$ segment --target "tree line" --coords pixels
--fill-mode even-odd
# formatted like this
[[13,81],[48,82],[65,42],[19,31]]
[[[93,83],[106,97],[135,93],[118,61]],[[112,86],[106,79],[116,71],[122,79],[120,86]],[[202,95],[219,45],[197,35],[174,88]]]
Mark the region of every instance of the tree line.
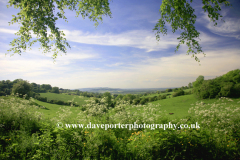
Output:
[[84,92],[77,90],[64,89],[62,88],[57,87],[53,87],[49,84],[45,84],[29,83],[28,81],[21,79],[16,79],[12,81],[8,80],[4,80],[0,81],[0,96],[4,96],[18,93],[20,97],[21,97],[26,94],[30,97],[40,96],[39,92],[40,93],[46,93],[48,92],[60,94],[58,93],[65,93],[69,95],[75,95],[87,97],[92,97],[101,98],[103,94],[101,93],[94,93]]
[[204,80],[204,76],[200,75],[193,84],[193,91],[197,98],[203,99],[210,98],[215,98],[224,97],[235,98],[240,97],[240,70],[238,69],[230,71],[229,72],[221,76],[214,78],[215,79]]
[[[106,96],[109,101],[109,106],[113,107],[115,106],[117,101],[122,100],[131,102],[129,103],[135,105],[139,104],[143,105],[149,102],[160,100],[164,99],[171,94],[160,95],[156,96],[148,97],[143,97],[145,96],[153,94],[159,94],[163,93],[174,92],[172,96],[174,97],[179,96],[186,94],[191,94],[191,92],[186,92],[182,90],[187,89],[192,87],[191,83],[187,86],[179,88],[172,89],[170,88],[163,91],[147,92],[143,94],[128,94],[124,95],[120,94],[112,94],[112,95],[108,92],[103,93],[83,92],[76,89],[76,90],[65,89],[57,87],[53,87],[49,84],[43,84],[29,83],[28,81],[20,79],[17,79],[13,81],[8,80],[4,80],[0,81],[0,96],[4,96],[12,94],[18,94],[18,96],[22,98],[25,94],[26,95],[25,97],[27,100],[30,96],[38,100],[54,104],[65,105],[72,105],[72,103],[56,100],[48,100],[47,97],[42,97],[41,98],[40,93],[45,93],[49,92],[58,94],[62,93],[70,95],[74,95],[88,97],[95,97],[96,102],[98,101],[97,98],[102,98]],[[77,106],[76,104],[73,105]]]

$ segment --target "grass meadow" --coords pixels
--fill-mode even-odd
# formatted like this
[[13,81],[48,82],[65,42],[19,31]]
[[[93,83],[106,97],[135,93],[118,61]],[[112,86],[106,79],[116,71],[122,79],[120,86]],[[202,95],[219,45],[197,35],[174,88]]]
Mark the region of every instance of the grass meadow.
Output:
[[73,95],[61,94],[51,93],[47,92],[49,93],[40,93],[40,96],[43,97],[47,97],[48,100],[57,100],[66,101],[64,102],[72,101],[77,102],[78,105],[81,105],[86,104],[86,101],[84,101],[90,99],[87,97]]
[[[172,94],[175,92],[171,91],[173,92],[159,93],[158,95],[158,93],[146,95],[147,96],[142,96],[142,98],[147,98],[157,96],[158,97],[160,95],[169,95],[165,98],[167,99],[170,98],[172,98]],[[193,89],[186,89],[183,91],[188,92],[192,90]],[[170,96],[170,97],[169,98],[169,96]]]
[[[114,108],[108,108],[106,99],[104,98],[98,103],[91,99],[80,107],[63,106],[51,104],[39,101],[33,99],[27,100],[16,97],[0,97],[0,159],[67,159],[71,160],[76,159],[138,159],[142,160],[173,159],[179,160],[186,159],[210,159],[235,160],[240,159],[240,98],[232,99],[223,97],[218,99],[197,100],[193,95],[185,95],[177,97],[151,102],[145,105],[130,105],[130,103],[125,101],[118,101]],[[93,124],[132,124],[135,122],[138,124],[169,124],[169,122],[179,125],[182,124],[200,124],[200,128],[177,128],[176,130],[159,128],[140,128],[128,130],[130,128],[110,128],[106,130],[101,128],[68,128],[64,126],[66,124],[71,124],[75,123],[87,126],[90,122]],[[55,98],[62,94],[41,95]],[[59,121],[63,124],[63,128],[56,127]],[[175,113],[170,116],[169,113]],[[63,100],[62,96],[59,100]]]

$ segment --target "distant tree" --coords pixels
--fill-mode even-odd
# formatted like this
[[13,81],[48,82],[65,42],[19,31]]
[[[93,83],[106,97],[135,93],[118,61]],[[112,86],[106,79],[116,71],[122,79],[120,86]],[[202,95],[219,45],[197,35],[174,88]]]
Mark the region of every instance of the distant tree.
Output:
[[48,91],[52,90],[52,86],[50,84],[46,84],[45,86],[46,90],[50,90]]
[[148,102],[148,98],[142,98],[139,103],[142,105],[143,105]]
[[220,96],[223,97],[228,97],[232,95],[233,94],[233,90],[234,84],[233,82],[225,82],[221,83],[221,89],[219,93]]
[[204,76],[200,75],[196,80],[198,82],[202,82],[204,80]]
[[59,93],[59,88],[57,87],[52,87],[52,88],[51,92],[54,93],[58,93],[59,95],[60,91]]
[[113,94],[113,98],[116,99],[117,96],[118,98],[118,94]]
[[234,97],[240,97],[240,83],[236,83],[238,84],[235,84],[233,88],[233,92],[232,92]]
[[184,91],[184,95],[188,95],[192,94],[192,93],[191,89],[190,91]]
[[193,87],[191,81],[188,85],[188,88],[192,88]]
[[139,104],[141,100],[138,98],[136,99],[134,99],[132,104],[135,105]]
[[30,98],[28,97],[31,96],[31,88],[32,90],[31,85],[29,82],[25,81],[18,81],[18,82],[13,84],[12,92],[13,94],[17,94],[17,92],[22,99],[23,95],[27,94],[26,98]]
[[186,86],[182,86],[181,89],[184,90],[189,88]]
[[178,91],[173,93],[172,96],[173,97],[184,95],[184,91],[182,90],[178,90]]
[[47,91],[51,91],[52,90],[52,86],[49,84],[43,84],[39,87],[42,89],[45,89]]
[[23,79],[16,79],[13,81],[13,85],[14,83],[18,83],[19,81],[23,81]]
[[39,85],[35,83],[31,83],[33,93],[34,92],[39,93],[40,91],[40,85]]
[[31,83],[32,87],[36,87],[37,89],[38,85],[35,83]]
[[174,92],[178,91],[178,88],[174,88],[173,91]]
[[194,92],[198,92],[199,88],[200,87],[204,80],[204,76],[200,75],[196,80],[197,81],[193,82],[193,86],[194,90],[193,89]]
[[1,81],[0,82],[0,96],[10,95],[11,93],[11,91],[13,84],[10,80],[5,80],[7,81],[3,80]]
[[172,92],[172,89],[166,89],[166,92]]
[[239,69],[235,69],[237,70],[229,71],[228,73],[214,79],[208,80],[204,80],[204,78],[203,76],[199,76],[193,84],[193,91],[196,96],[203,99],[208,98],[228,97],[240,97],[240,71]]
[[147,101],[152,102],[157,100],[157,96],[153,96],[155,97],[149,97],[149,100]]
[[135,95],[130,94],[126,94],[123,98],[123,100],[127,101],[131,101],[136,98]]
[[218,97],[218,94],[220,90],[220,87],[218,83],[215,83],[217,82],[213,79],[209,80],[206,80],[202,82],[201,86],[199,86],[199,88],[198,92],[194,93],[198,96],[199,96],[199,98],[203,99],[210,98],[214,98]]
[[122,100],[123,99],[123,95],[121,94],[119,94],[116,98],[116,100]]
[[161,99],[166,99],[167,95],[165,94],[163,95],[161,95]]
[[240,69],[236,69],[236,70],[229,71],[229,72],[221,76],[222,78],[222,80],[226,81],[224,82],[229,82],[240,83]]

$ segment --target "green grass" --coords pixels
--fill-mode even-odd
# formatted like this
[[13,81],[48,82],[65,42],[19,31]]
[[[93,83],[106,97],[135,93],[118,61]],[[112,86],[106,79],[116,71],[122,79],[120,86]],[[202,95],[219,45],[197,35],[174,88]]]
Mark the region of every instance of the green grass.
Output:
[[74,98],[74,102],[78,102],[76,103],[81,106],[81,105],[86,104],[85,100],[89,100],[89,98],[87,97],[72,95],[61,94],[51,93],[40,93],[40,96],[43,97],[47,97],[48,100],[61,100],[66,102],[71,101],[72,101],[73,97]]
[[76,115],[81,111],[81,107],[76,107],[66,106],[54,104],[44,102],[40,101],[39,101],[35,99],[34,102],[41,106],[44,106],[45,108],[40,107],[40,108],[39,112],[43,113],[45,118],[50,119],[56,117],[58,117],[59,113],[58,115],[57,112],[63,113],[63,110],[61,109],[65,109],[65,113],[67,114],[71,112],[72,112],[71,115],[72,119],[78,116]]
[[[189,108],[193,107],[196,103],[197,101],[201,101],[207,104],[210,103],[210,104],[215,102],[217,100],[215,99],[208,99],[200,100],[196,99],[194,95],[192,93],[191,95],[187,95],[170,98],[165,99],[152,102],[149,102],[149,104],[160,105],[157,109],[156,107],[156,113],[160,112],[166,111],[168,119],[169,118],[170,119],[183,118],[187,116],[191,116],[192,115],[188,113]],[[48,109],[41,109],[41,111],[45,116],[49,118],[53,118],[56,117],[56,112],[62,110],[59,108],[64,106],[53,104],[52,104],[35,100],[39,105],[44,106]],[[50,93],[41,93],[41,96],[46,96],[53,99],[57,100],[61,100],[61,99],[66,101],[69,100],[75,96],[70,95],[66,95]],[[129,105],[128,109],[130,113],[138,112],[142,114],[144,114],[144,107],[139,107],[137,108],[138,110],[130,105]],[[72,116],[70,117],[76,117],[79,112],[81,112],[81,107],[72,107],[68,106],[71,112],[72,112]],[[79,98],[76,98],[78,104],[82,102],[83,99]],[[233,99],[232,105],[233,104],[237,105],[237,103],[238,99]],[[171,115],[169,113],[175,113]],[[169,93],[173,93],[174,92],[169,92]],[[86,99],[90,99],[88,98],[83,98]],[[163,94],[167,94],[167,93],[163,93]]]
[[[161,93],[157,94],[157,93],[144,96],[141,97],[143,98],[147,98],[157,96],[158,97],[160,95],[164,95],[171,94],[171,96],[173,92],[168,92],[166,93]],[[168,95],[167,98],[169,98]]]
[[[172,98],[165,99],[152,102],[148,102],[154,104],[158,104],[162,105],[160,107],[161,110],[166,110],[168,114],[169,113],[175,113],[172,115],[167,114],[170,119],[177,118],[182,118],[189,115],[187,110],[193,106],[191,104],[195,105],[196,101],[199,101],[193,96],[195,95],[183,95],[185,96],[180,96]],[[214,102],[214,100],[211,101]]]
[[[206,104],[211,104],[217,101],[215,100],[217,99],[208,99],[200,100],[196,99],[194,95],[192,94],[190,95],[185,95],[171,98],[167,99],[160,100],[152,102],[150,102],[148,103],[154,104],[158,104],[162,105],[160,107],[161,110],[166,110],[170,119],[181,118],[188,116],[190,116],[192,115],[188,113],[189,108],[195,106],[196,102],[201,102],[201,101]],[[230,98],[234,101],[230,103],[233,105],[240,105],[236,103],[239,101],[239,98]],[[227,103],[229,104],[225,105],[228,107],[230,102]],[[175,113],[171,115],[168,114],[171,113]]]

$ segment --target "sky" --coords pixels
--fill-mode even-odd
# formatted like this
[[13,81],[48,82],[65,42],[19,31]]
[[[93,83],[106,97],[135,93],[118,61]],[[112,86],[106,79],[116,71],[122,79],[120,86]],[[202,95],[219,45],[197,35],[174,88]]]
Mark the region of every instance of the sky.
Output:
[[67,17],[68,23],[63,20],[58,20],[56,24],[65,34],[71,49],[67,48],[67,54],[59,55],[54,63],[51,53],[43,54],[43,50],[39,49],[38,44],[20,55],[16,54],[12,56],[9,54],[5,55],[10,47],[10,42],[16,37],[15,33],[19,30],[20,24],[9,25],[13,15],[16,15],[20,11],[13,7],[7,8],[8,0],[0,0],[0,80],[10,80],[21,79],[40,84],[49,84],[60,88],[69,89],[99,87],[122,88],[171,88],[187,86],[189,82],[194,82],[199,75],[203,75],[205,79],[211,79],[224,74],[232,70],[240,69],[240,2],[237,0],[229,0],[233,4],[232,8],[223,6],[221,12],[224,22],[219,19],[217,27],[209,19],[207,13],[203,12],[201,1],[196,0],[191,3],[197,16],[197,20],[195,24],[196,29],[200,32],[200,44],[206,56],[201,53],[196,56],[200,59],[200,66],[191,55],[186,55],[188,49],[186,45],[181,45],[180,49],[175,53],[175,49],[178,44],[179,31],[173,33],[170,24],[166,24],[168,30],[167,35],[163,36],[160,33],[160,41],[156,40],[155,32],[152,31],[160,17],[159,11],[162,0],[133,0],[109,1],[112,14],[112,18],[108,17],[103,17],[103,22],[99,24],[97,28],[94,26],[94,22],[80,16],[76,18],[73,11],[65,10],[65,16]]

